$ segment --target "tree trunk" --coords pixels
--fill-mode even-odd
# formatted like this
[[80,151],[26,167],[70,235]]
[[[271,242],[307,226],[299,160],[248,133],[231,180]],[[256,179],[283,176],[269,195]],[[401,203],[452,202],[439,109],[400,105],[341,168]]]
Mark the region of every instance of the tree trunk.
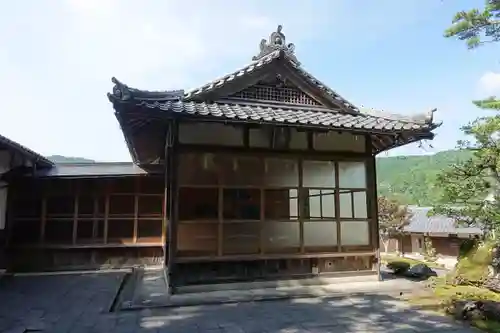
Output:
[[401,246],[401,256],[404,256],[405,252],[404,254],[404,245],[403,243],[404,239],[404,235],[400,235],[400,239],[399,239]]
[[387,253],[388,253],[388,250],[389,240],[382,240],[382,241],[384,248],[384,252]]

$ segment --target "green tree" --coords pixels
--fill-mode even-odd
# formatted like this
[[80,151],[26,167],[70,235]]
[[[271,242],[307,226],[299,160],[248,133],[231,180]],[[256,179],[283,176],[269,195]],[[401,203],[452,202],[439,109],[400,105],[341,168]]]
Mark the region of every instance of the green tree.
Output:
[[472,49],[484,44],[500,41],[500,20],[498,20],[500,16],[500,0],[486,0],[484,9],[479,9],[475,8],[467,11],[461,11],[456,13],[452,21],[452,26],[445,31],[445,37],[458,37],[458,39],[465,41],[468,48]]
[[387,252],[389,240],[391,239],[400,238],[403,234],[403,228],[409,224],[412,215],[407,205],[401,205],[398,201],[382,196],[378,196],[379,229],[380,237],[384,247],[385,252]]
[[[494,236],[498,234],[500,227],[500,207],[499,203],[500,185],[500,114],[481,117],[461,128],[468,139],[459,141],[458,148],[473,151],[472,157],[461,163],[453,164],[451,168],[438,175],[436,185],[443,190],[443,194],[433,212],[444,214],[456,219],[459,223],[479,226]],[[455,37],[466,42],[467,46],[472,49],[484,44],[500,41],[500,0],[488,0],[484,9],[474,9],[457,13],[453,19],[452,26],[445,31],[445,37]],[[500,110],[500,102],[494,96],[487,99],[473,102],[479,109]]]

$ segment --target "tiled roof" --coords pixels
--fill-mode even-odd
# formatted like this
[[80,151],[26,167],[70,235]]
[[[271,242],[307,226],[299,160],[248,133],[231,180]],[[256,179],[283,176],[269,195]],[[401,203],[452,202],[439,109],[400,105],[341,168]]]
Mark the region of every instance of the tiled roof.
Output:
[[300,107],[253,103],[222,103],[188,102],[177,100],[178,101],[154,102],[141,101],[138,105],[143,107],[161,110],[165,112],[174,112],[202,116],[209,116],[248,121],[282,123],[307,125],[322,126],[332,128],[345,128],[378,131],[390,131],[395,132],[403,130],[408,131],[416,130],[414,131],[434,129],[433,124],[429,124],[423,121],[413,120],[402,117],[398,119],[394,117],[392,119],[379,117],[363,113],[351,114],[336,112],[329,109],[318,107]]
[[56,164],[53,168],[46,170],[38,170],[35,176],[37,177],[72,178],[85,177],[87,178],[109,176],[111,177],[141,175],[147,175],[147,171],[131,162],[117,162],[105,163],[97,162],[95,163],[77,163],[73,164],[68,163]]
[[446,216],[439,215],[427,216],[427,215],[431,208],[425,207],[410,207],[410,209],[413,214],[409,225],[404,228],[405,231],[419,233],[437,233],[460,234],[470,234],[477,235],[482,234],[481,229],[476,227],[463,227],[457,226],[454,220]]
[[301,67],[295,62],[288,58],[288,56],[286,52],[282,50],[275,50],[269,54],[250,63],[242,68],[235,71],[222,77],[212,81],[198,88],[192,90],[185,93],[184,99],[189,100],[196,97],[201,94],[209,92],[228,84],[230,84],[236,79],[252,73],[278,59],[283,58],[290,61],[285,62],[294,69],[300,76],[323,92],[329,97],[347,109],[354,112],[359,112],[359,109],[349,102]]
[[18,143],[0,134],[0,145],[7,147],[28,158],[32,160],[39,166],[45,167],[49,167],[53,165],[53,162],[49,160],[45,157]]
[[184,99],[188,100],[198,96],[204,93],[212,91],[223,86],[232,82],[236,79],[250,74],[260,69],[266,65],[271,63],[282,55],[282,52],[279,50],[275,50],[269,54],[257,60],[252,62],[245,66],[231,73],[217,79],[213,80],[208,83],[201,86],[195,89],[185,92]]

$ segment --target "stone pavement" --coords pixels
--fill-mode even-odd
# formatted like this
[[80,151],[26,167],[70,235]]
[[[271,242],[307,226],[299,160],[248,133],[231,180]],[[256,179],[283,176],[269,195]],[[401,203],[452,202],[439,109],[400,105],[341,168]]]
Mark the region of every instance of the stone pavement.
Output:
[[453,322],[447,318],[412,309],[402,301],[391,295],[355,296],[350,297],[286,299],[273,301],[236,303],[230,304],[151,309],[113,313],[106,312],[125,273],[112,273],[108,274],[93,274],[23,277],[14,277],[0,280],[0,332],[19,333],[28,329],[54,333],[126,333],[130,332],[149,333],[171,332],[176,333],[310,333],[345,333],[364,332],[407,333],[412,332],[471,333],[476,331]]
[[98,321],[102,314],[108,312],[122,281],[127,273],[121,272],[114,273],[82,274],[1,277],[0,282],[0,332],[23,332],[27,330],[42,330],[48,332],[71,332],[67,330],[82,321],[90,320]]
[[318,278],[294,280],[222,284],[215,287],[212,285],[187,287],[190,291],[174,295],[169,295],[166,286],[163,270],[153,270],[143,271],[138,269],[134,275],[133,287],[129,294],[124,296],[120,305],[120,309],[141,309],[147,307],[168,307],[198,305],[202,305],[269,300],[318,297],[323,298],[363,294],[382,294],[414,291],[423,288],[423,283],[402,279],[389,279],[380,283],[376,275],[344,278]]

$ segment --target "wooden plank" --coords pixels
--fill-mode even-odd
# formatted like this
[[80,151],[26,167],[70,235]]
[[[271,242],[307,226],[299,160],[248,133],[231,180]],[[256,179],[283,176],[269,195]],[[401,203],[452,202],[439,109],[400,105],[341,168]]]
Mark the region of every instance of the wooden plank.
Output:
[[248,260],[253,261],[262,260],[285,259],[300,259],[323,258],[351,257],[360,256],[375,256],[377,252],[369,251],[364,252],[358,251],[360,252],[348,252],[316,253],[292,254],[282,253],[284,254],[272,254],[254,255],[256,254],[248,255],[233,255],[221,256],[187,257],[178,257],[175,262],[182,263],[196,262],[223,261],[237,261]]
[[[73,219],[73,223],[72,244],[76,244],[77,242],[78,219],[79,203],[79,197],[78,188],[76,192],[74,195],[74,206]],[[78,183],[76,183],[76,186],[78,186]]]
[[137,243],[138,233],[138,219],[139,201],[139,197],[136,195],[134,195],[134,216],[133,221],[134,219],[133,232],[133,243]]
[[158,247],[162,247],[163,244],[159,242],[139,243],[124,242],[122,243],[98,244],[78,244],[74,245],[70,244],[53,244],[49,243],[41,244],[21,244],[19,245],[13,244],[8,248],[15,249],[77,249],[108,249],[117,248],[139,248]]
[[346,151],[326,151],[304,150],[281,149],[261,148],[255,147],[251,148],[224,146],[205,145],[187,144],[181,144],[178,149],[182,153],[212,153],[243,154],[250,156],[270,157],[279,158],[279,157],[288,158],[292,157],[316,160],[333,160],[338,161],[365,160],[370,158],[371,154],[364,152],[362,153]]
[[170,121],[167,133],[165,150],[166,150],[165,162],[166,170],[166,186],[168,189],[168,206],[169,210],[168,239],[168,259],[167,263],[168,267],[168,271],[169,293],[174,294],[176,291],[176,281],[175,266],[177,247],[178,207],[179,197],[178,174],[179,159],[178,144],[178,125],[177,121]]
[[97,242],[98,232],[98,227],[99,221],[98,216],[99,202],[99,198],[96,194],[93,199],[93,205],[92,224],[92,240],[93,242]]
[[334,162],[335,176],[335,192],[334,196],[335,204],[334,210],[335,209],[336,230],[337,236],[337,242],[338,252],[342,252],[341,237],[341,232],[340,205],[340,188],[339,184],[340,180],[339,170],[339,166],[338,162]]
[[[299,181],[299,187],[297,190],[298,211],[299,227],[300,249],[300,253],[305,253],[304,234],[304,210],[305,204],[304,200],[305,200],[304,196],[305,192],[303,189],[303,160],[301,157],[298,162],[299,172],[298,171]],[[306,199],[309,200],[309,198]]]
[[47,199],[45,195],[43,195],[41,203],[41,211],[40,222],[41,220],[40,229],[40,242],[42,245],[45,241],[45,235],[46,221],[47,203]]
[[104,244],[107,244],[108,242],[108,230],[109,222],[108,224],[109,214],[109,208],[110,198],[108,184],[106,184],[105,197],[104,217]]
[[259,232],[259,253],[262,254],[265,252],[264,246],[265,247],[264,237],[267,236],[264,232],[265,224],[265,191],[262,187],[260,190],[260,203],[259,201],[260,209]]
[[223,196],[224,192],[222,187],[218,187],[218,212],[217,233],[217,255],[222,257],[223,253]]

